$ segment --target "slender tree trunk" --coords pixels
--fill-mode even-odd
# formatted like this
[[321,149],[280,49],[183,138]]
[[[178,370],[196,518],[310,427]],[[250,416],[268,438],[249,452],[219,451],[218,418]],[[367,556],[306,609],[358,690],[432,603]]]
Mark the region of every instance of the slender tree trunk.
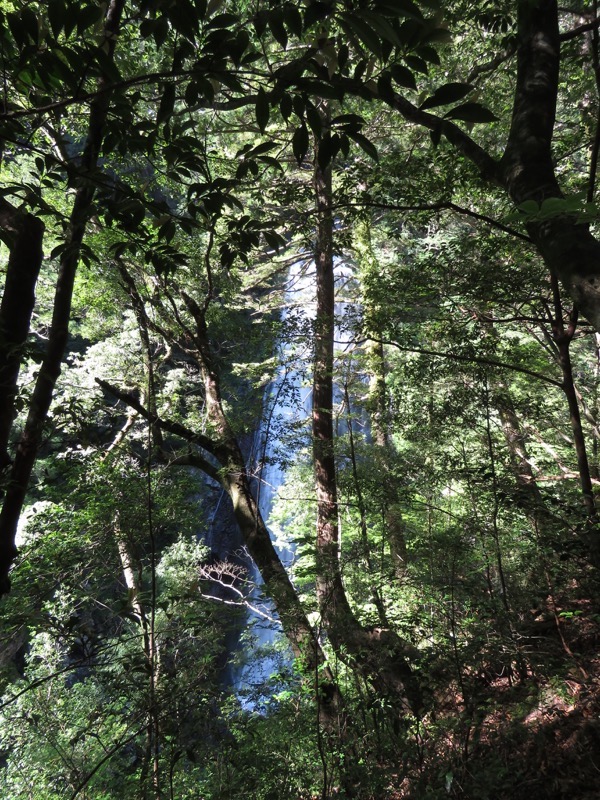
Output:
[[380,624],[387,627],[388,623],[386,609],[379,588],[375,579],[376,573],[372,557],[368,534],[367,510],[361,486],[355,446],[350,400],[347,384],[344,384],[344,394],[347,413],[347,420],[350,448],[350,455],[355,493],[360,518],[359,522],[364,563],[369,577],[371,595],[379,618]]
[[[144,303],[132,277],[123,262],[119,260],[118,267],[125,289],[129,295],[137,322],[142,346],[145,370],[148,377],[148,395],[146,405],[151,414],[156,415],[156,381],[154,365],[152,355],[152,344],[150,336],[150,324]],[[158,425],[151,425],[151,434],[154,450],[158,455],[162,450],[163,446],[162,431]]]
[[[86,145],[82,154],[80,185],[76,192],[57,278],[52,318],[46,352],[38,373],[24,430],[18,445],[0,517],[0,597],[10,590],[9,570],[17,553],[15,542],[16,531],[34,463],[42,440],[43,430],[52,399],[56,382],[60,373],[62,359],[67,345],[73,289],[80,251],[87,223],[90,216],[95,192],[94,186],[86,178],[96,168],[101,149],[110,101],[110,91],[99,92],[91,103]],[[125,0],[111,0],[106,13],[104,34],[106,55],[112,58]],[[100,79],[100,88],[106,85],[106,80]]]
[[549,538],[551,529],[556,526],[557,521],[548,510],[544,502],[530,462],[525,436],[523,432],[509,392],[505,386],[496,385],[491,401],[497,410],[500,417],[504,438],[508,450],[511,467],[517,489],[517,497],[518,503],[529,520],[532,527],[545,541]]
[[363,627],[357,620],[350,606],[343,583],[339,563],[339,519],[334,448],[333,401],[334,319],[334,278],[331,168],[320,166],[318,143],[315,152],[314,183],[317,212],[317,230],[315,254],[317,299],[313,385],[312,431],[313,437],[313,458],[317,499],[316,588],[321,616],[329,638],[339,658],[350,663],[381,694],[407,710],[418,711],[421,705],[420,691],[407,660],[404,644],[394,631],[384,628]]
[[223,408],[219,375],[214,365],[203,311],[189,295],[184,294],[185,302],[196,323],[195,335],[199,364],[203,380],[207,413],[214,435],[214,454],[222,466],[218,477],[232,502],[235,516],[250,554],[257,566],[265,583],[267,591],[274,601],[296,657],[305,659],[311,669],[316,660],[321,663],[323,659],[311,627],[299,602],[294,588],[278,556],[253,494],[251,479],[246,468],[242,452]]
[[381,510],[395,578],[401,583],[405,577],[407,561],[407,551],[404,522],[394,479],[390,473],[388,461],[390,447],[389,432],[388,394],[386,384],[386,363],[379,318],[381,310],[371,292],[371,284],[379,278],[379,266],[372,246],[370,221],[364,220],[357,224],[354,245],[361,271],[361,281],[363,288],[364,316],[364,325],[367,336],[372,336],[364,346],[367,367],[369,374],[369,388],[367,402],[373,436],[377,448],[385,492],[385,499]]
[[[193,352],[201,372],[212,438],[195,434],[181,425],[161,420],[155,412],[143,407],[137,398],[102,381],[97,381],[104,389],[123,401],[151,422],[153,426],[181,437],[191,445],[200,445],[218,462],[218,466],[199,455],[196,459],[191,452],[186,463],[194,464],[220,483],[231,500],[236,520],[248,551],[258,568],[267,592],[273,601],[294,654],[304,665],[309,675],[314,675],[318,687],[319,715],[324,725],[331,730],[336,726],[342,706],[340,694],[315,632],[309,622],[303,607],[272,542],[270,535],[252,491],[252,477],[248,472],[242,451],[224,410],[221,395],[220,375],[214,363],[204,311],[192,297],[182,292],[182,297],[195,323],[194,329],[186,328],[186,335],[193,338],[195,348]],[[168,332],[163,330],[161,334],[167,336]]]
[[155,699],[158,679],[157,668],[157,653],[154,627],[142,601],[142,581],[141,566],[133,554],[133,549],[127,535],[121,529],[117,510],[114,526],[114,533],[124,579],[127,589],[132,610],[141,630],[144,656],[148,671],[149,681],[148,694],[149,704],[146,731],[146,743],[140,775],[141,792],[145,799],[148,795],[149,778],[151,773],[155,800],[161,796],[157,789],[158,777],[158,716]]
[[563,389],[567,400],[577,459],[583,502],[587,518],[587,522],[583,537],[589,550],[591,562],[600,568],[600,532],[598,528],[598,518],[586,445],[581,419],[570,354],[570,346],[576,331],[578,319],[578,311],[574,305],[566,329],[563,320],[563,310],[557,277],[553,276],[552,283],[554,302],[554,317],[552,321],[552,332],[563,377]]

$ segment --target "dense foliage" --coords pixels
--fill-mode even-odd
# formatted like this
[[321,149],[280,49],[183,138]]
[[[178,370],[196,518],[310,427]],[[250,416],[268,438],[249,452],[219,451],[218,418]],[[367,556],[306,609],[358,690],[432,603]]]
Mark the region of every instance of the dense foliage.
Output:
[[596,170],[600,145],[600,21],[596,4],[422,0],[381,0],[230,3],[226,0],[0,0],[0,260],[4,284],[0,314],[0,795],[9,798],[362,798],[593,798],[600,788],[597,750],[600,533],[596,498],[600,475],[600,245],[597,240]]

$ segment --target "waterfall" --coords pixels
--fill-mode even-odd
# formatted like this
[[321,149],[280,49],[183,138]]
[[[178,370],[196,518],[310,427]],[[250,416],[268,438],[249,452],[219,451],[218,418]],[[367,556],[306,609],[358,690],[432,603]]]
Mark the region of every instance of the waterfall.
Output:
[[[278,372],[265,391],[263,423],[258,431],[254,457],[258,464],[257,496],[259,508],[281,560],[288,571],[293,565],[295,556],[294,544],[284,527],[275,537],[270,522],[271,512],[279,489],[285,482],[289,455],[286,451],[286,435],[294,425],[302,427],[308,436],[311,412],[312,326],[315,315],[315,278],[314,263],[299,261],[290,267],[285,293],[285,302],[280,317],[283,328],[293,335],[283,336],[278,346],[279,364]],[[270,679],[277,681],[276,677],[290,670],[292,655],[279,625],[272,603],[261,595],[261,576],[252,561],[250,568],[250,579],[256,585],[251,604],[259,607],[259,612],[249,610],[247,627],[242,639],[238,654],[241,663],[234,669],[232,685],[243,707],[249,710],[265,710],[271,695],[267,687]],[[336,292],[341,293],[352,278],[352,269],[339,260],[336,264]],[[351,339],[349,328],[343,328],[337,323],[335,337],[338,351],[343,354]],[[338,299],[335,308],[336,320],[348,319],[348,304]],[[344,393],[337,387],[338,399]]]

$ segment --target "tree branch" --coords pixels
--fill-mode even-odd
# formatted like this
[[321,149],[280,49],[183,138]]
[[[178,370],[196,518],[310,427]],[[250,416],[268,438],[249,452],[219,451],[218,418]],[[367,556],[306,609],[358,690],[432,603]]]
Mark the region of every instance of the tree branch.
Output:
[[499,168],[499,161],[495,159],[466,133],[454,123],[450,121],[420,109],[404,97],[395,93],[391,95],[382,96],[373,82],[365,84],[350,78],[339,78],[335,75],[333,79],[334,84],[348,93],[360,96],[368,100],[377,100],[385,103],[400,113],[407,121],[433,131],[440,131],[451,144],[465,157],[478,167],[483,178],[490,181],[496,185],[505,188],[505,183]]
[[445,358],[465,363],[471,363],[500,368],[515,371],[557,387],[563,390],[563,386],[562,382],[528,369],[496,360],[473,356],[464,356],[452,353],[445,353],[424,348],[406,347],[392,340],[374,338],[372,336],[367,339],[357,341],[355,344],[360,345],[368,341],[377,341],[385,345],[391,346],[403,352],[410,352],[437,357]]
[[332,208],[353,207],[364,207],[377,208],[382,210],[411,211],[417,212],[422,211],[431,211],[452,210],[459,214],[467,216],[485,222],[489,225],[533,245],[532,239],[528,236],[507,226],[488,216],[465,208],[450,201],[442,201],[430,204],[406,205],[369,201],[364,202],[359,202],[336,204]]
[[597,30],[600,26],[600,19],[595,19],[592,21],[581,25],[564,33],[560,34],[560,41],[562,42],[571,40],[589,31]]
[[[212,440],[202,434],[196,433],[180,423],[163,419],[155,413],[144,407],[137,397],[133,394],[122,390],[99,378],[95,378],[96,383],[108,393],[135,410],[149,422],[160,427],[164,431],[171,433],[183,439],[189,443],[197,445],[214,456],[215,446]],[[198,465],[212,477],[218,477],[218,467],[205,460],[200,454],[195,455]]]

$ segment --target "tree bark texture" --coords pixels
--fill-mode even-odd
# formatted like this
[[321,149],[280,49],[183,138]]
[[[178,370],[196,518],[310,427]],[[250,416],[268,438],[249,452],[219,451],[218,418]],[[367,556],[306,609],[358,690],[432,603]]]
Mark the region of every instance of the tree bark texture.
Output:
[[[79,257],[87,223],[92,211],[95,187],[87,178],[98,164],[110,102],[109,90],[97,94],[91,103],[86,144],[81,158],[80,181],[75,197],[60,263],[56,285],[52,318],[47,347],[35,385],[24,430],[18,445],[0,517],[0,597],[10,590],[9,570],[17,554],[15,543],[17,527],[33,467],[41,443],[44,428],[68,339],[72,295]],[[108,56],[112,58],[125,0],[111,0],[106,13],[103,46]],[[100,78],[99,87],[103,88],[105,80]]]
[[333,381],[335,312],[331,168],[320,166],[317,142],[315,156],[314,181],[317,215],[317,229],[315,254],[317,304],[315,324],[315,342],[312,423],[314,469],[317,501],[316,564],[316,589],[323,624],[333,648],[340,659],[349,664],[382,695],[404,710],[417,712],[421,706],[420,692],[406,657],[404,644],[393,630],[363,626],[355,617],[345,592],[339,562],[339,518],[334,448],[333,402]]

